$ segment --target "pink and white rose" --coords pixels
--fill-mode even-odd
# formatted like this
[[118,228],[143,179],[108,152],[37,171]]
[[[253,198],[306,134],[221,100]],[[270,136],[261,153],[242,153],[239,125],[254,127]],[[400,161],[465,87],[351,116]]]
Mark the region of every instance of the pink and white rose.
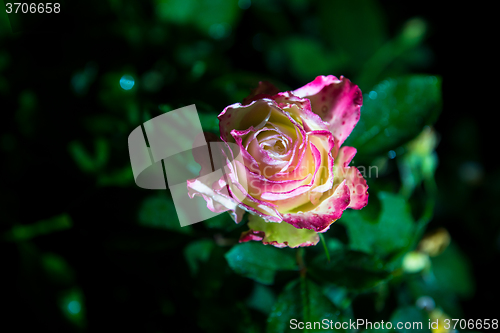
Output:
[[333,222],[340,218],[346,208],[361,209],[368,203],[367,183],[357,168],[348,165],[356,153],[356,148],[341,146],[359,120],[362,95],[358,87],[342,76],[338,79],[334,76],[319,76],[313,81],[294,91],[280,92],[271,83],[263,82],[242,102],[227,106],[218,117],[221,139],[229,147],[238,147],[241,158],[228,163],[230,171],[220,178],[191,179],[188,183],[189,196],[202,195],[207,202],[207,207],[214,212],[229,211],[236,222],[240,222],[245,211],[250,212],[249,224],[250,230],[242,234],[240,242],[254,240],[280,247],[314,246],[319,241],[318,232],[325,232]]

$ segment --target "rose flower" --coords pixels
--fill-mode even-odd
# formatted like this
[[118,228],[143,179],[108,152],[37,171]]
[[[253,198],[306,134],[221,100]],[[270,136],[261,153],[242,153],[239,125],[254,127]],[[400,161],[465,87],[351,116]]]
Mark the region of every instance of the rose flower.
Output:
[[[338,79],[331,75],[317,77],[314,81],[294,91],[280,92],[271,83],[263,82],[242,102],[227,106],[218,117],[221,139],[226,146],[228,171],[220,178],[209,177],[188,180],[189,196],[200,195],[207,201],[207,207],[214,212],[230,211],[235,221],[240,222],[245,211],[250,212],[249,224],[250,230],[242,234],[240,242],[254,240],[280,247],[314,246],[319,240],[317,233],[327,231],[330,225],[340,217],[346,208],[361,209],[368,203],[367,183],[357,168],[348,165],[356,153],[355,147],[340,147],[359,121],[362,95],[358,87],[342,76]],[[241,156],[231,162],[230,154]]]

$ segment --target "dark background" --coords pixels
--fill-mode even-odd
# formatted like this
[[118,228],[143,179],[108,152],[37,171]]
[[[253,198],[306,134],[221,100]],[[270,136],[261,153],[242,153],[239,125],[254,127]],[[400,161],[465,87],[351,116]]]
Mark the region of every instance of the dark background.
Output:
[[[254,2],[245,11],[239,8],[228,35],[219,37],[215,28],[207,34],[195,21],[176,22],[173,18],[159,19],[154,2],[108,1],[69,2],[61,1],[62,13],[51,16],[0,16],[0,108],[2,116],[2,172],[0,196],[1,231],[5,239],[0,245],[3,261],[2,301],[6,307],[1,325],[20,331],[47,329],[51,331],[97,331],[112,330],[157,332],[167,331],[180,322],[184,330],[234,331],[234,325],[248,325],[254,321],[265,322],[266,315],[243,309],[240,301],[249,295],[252,281],[245,279],[234,280],[223,276],[225,262],[213,259],[206,273],[217,275],[208,282],[216,281],[224,287],[215,295],[213,289],[203,287],[203,277],[193,281],[183,254],[185,244],[204,232],[203,226],[193,226],[194,234],[141,226],[137,216],[141,203],[152,192],[137,188],[131,179],[126,141],[129,132],[142,122],[159,114],[158,105],[167,105],[171,109],[194,103],[207,115],[216,114],[227,105],[240,101],[259,80],[270,80],[286,90],[300,87],[318,75],[344,75],[360,86],[364,93],[383,78],[409,73],[426,73],[442,77],[443,110],[434,128],[441,138],[436,150],[440,161],[435,176],[439,193],[433,218],[427,228],[445,227],[470,262],[475,281],[475,296],[460,300],[465,319],[498,318],[496,269],[499,263],[500,239],[497,203],[500,180],[493,137],[497,127],[493,115],[496,85],[489,84],[494,62],[488,59],[493,41],[485,36],[488,32],[486,9],[448,7],[441,8],[421,2],[379,1],[368,7],[360,1],[344,10],[359,11],[359,15],[376,8],[385,27],[385,41],[396,38],[408,20],[417,17],[425,22],[427,31],[423,40],[385,68],[379,75],[361,82],[363,65],[379,44],[369,36],[354,44],[352,40],[364,35],[363,24],[342,19],[335,11],[325,12],[326,1]],[[342,54],[334,41],[345,47],[348,59],[338,64],[316,65],[322,61],[294,51],[280,55],[277,50],[294,49],[285,41],[295,35],[308,37],[298,48],[310,47],[309,41],[334,55]],[[71,227],[39,227],[11,237],[13,228],[62,215],[70,215]],[[78,317],[67,316],[61,306],[68,297],[84,301],[85,307]],[[126,72],[143,81],[126,96],[117,83]],[[102,156],[104,161],[88,167],[78,157],[79,147]],[[327,29],[343,27],[345,39],[329,39],[323,27],[330,21],[340,21]],[[233,229],[223,235],[231,240],[246,228]],[[149,89],[144,74],[153,69],[159,75],[150,77]],[[296,64],[301,62],[311,62],[310,68]],[[208,314],[193,319],[200,311]],[[214,7],[227,5],[225,0]]]

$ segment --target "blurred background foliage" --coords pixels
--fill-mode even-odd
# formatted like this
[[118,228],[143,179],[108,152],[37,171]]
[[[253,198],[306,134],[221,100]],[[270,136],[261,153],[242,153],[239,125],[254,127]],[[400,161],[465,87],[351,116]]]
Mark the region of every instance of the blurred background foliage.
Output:
[[[41,330],[73,332],[118,331],[166,332],[179,323],[185,331],[227,332],[288,332],[291,317],[300,321],[366,319],[373,321],[422,321],[426,332],[428,319],[444,318],[477,319],[495,318],[497,281],[491,271],[499,262],[500,238],[497,203],[500,169],[486,163],[490,154],[482,134],[490,129],[478,104],[469,109],[464,100],[466,91],[453,61],[464,49],[455,43],[458,34],[467,49],[471,42],[454,29],[446,29],[447,21],[433,7],[409,6],[396,1],[280,0],[212,0],[88,1],[80,3],[61,0],[61,14],[8,14],[0,10],[0,109],[2,113],[0,215],[3,288],[1,300],[8,310],[1,323],[18,331]],[[128,154],[127,135],[144,121],[179,107],[196,103],[204,130],[218,133],[217,114],[227,105],[241,101],[260,80],[268,80],[283,90],[296,89],[320,75],[344,75],[360,86],[364,99],[360,121],[346,143],[359,149],[353,163],[369,181],[370,204],[361,211],[347,210],[325,235],[321,245],[304,249],[279,249],[257,243],[237,244],[245,223],[236,226],[226,214],[181,229],[168,191],[141,190],[134,184]]]

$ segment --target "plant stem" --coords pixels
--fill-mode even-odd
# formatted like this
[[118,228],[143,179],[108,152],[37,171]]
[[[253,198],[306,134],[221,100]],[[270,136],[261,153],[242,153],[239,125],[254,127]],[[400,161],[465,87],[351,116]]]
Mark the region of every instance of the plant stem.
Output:
[[318,234],[323,245],[328,262],[330,262],[330,257],[329,253],[324,237],[322,233],[318,233]]

